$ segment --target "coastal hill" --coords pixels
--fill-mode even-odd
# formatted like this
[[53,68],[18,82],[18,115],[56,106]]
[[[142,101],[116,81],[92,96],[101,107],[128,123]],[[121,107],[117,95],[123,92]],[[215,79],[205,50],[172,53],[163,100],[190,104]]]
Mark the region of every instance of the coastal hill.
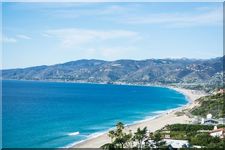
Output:
[[225,97],[224,93],[218,93],[218,94],[206,96],[200,98],[196,100],[200,105],[198,106],[196,106],[191,110],[190,111],[193,115],[198,116],[204,117],[208,115],[206,114],[213,114],[211,115],[215,118],[224,118],[225,116],[225,105],[224,101]]
[[223,63],[224,57],[219,57],[211,59],[189,59],[185,58],[179,59],[158,59],[136,60],[123,60],[109,61],[97,60],[93,59],[89,60],[84,59],[65,63],[48,66],[39,66],[20,69],[10,69],[2,71],[2,78],[5,79],[31,80],[60,81],[82,82],[105,83],[111,83],[142,84],[162,84],[164,85],[173,83],[177,84],[190,85],[212,85],[217,86],[222,84]]

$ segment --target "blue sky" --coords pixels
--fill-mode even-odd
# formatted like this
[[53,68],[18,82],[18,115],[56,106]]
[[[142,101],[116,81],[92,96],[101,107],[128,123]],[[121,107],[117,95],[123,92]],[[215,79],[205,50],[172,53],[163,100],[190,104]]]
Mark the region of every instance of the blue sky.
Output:
[[101,59],[105,60],[130,59],[169,58],[179,58],[183,57],[192,58],[209,58],[222,56],[223,52],[222,3],[3,3],[3,35],[1,41],[3,44],[3,69],[26,67],[40,65],[47,65],[82,59]]

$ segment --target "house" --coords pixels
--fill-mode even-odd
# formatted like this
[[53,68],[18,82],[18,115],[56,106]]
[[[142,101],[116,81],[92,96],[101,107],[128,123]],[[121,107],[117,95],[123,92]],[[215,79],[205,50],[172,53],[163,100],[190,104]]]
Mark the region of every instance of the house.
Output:
[[217,125],[218,123],[218,121],[214,119],[207,119],[202,121],[204,122],[201,124],[208,125]]
[[166,145],[171,146],[173,148],[186,148],[190,146],[188,140],[181,140],[167,139],[163,139],[164,142],[166,142]]
[[218,121],[217,120],[212,118],[212,114],[207,114],[207,117],[206,118],[202,118],[201,123],[201,124],[208,125],[216,125],[220,122]]
[[218,137],[222,139],[225,137],[225,128],[218,128],[220,129],[215,129],[210,132],[210,136],[214,137]]
[[199,123],[203,125],[216,125],[220,124],[224,125],[225,123],[225,118],[222,118],[216,119],[212,117],[212,114],[207,114],[206,118],[200,118],[196,116],[192,119],[192,124],[199,124]]

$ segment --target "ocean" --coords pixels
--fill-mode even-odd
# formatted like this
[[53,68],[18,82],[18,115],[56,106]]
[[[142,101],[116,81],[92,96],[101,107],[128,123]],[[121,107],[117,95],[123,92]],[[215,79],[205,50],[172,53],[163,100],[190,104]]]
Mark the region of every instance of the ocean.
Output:
[[48,148],[69,147],[75,143],[97,135],[110,129],[115,126],[116,123],[120,121],[126,124],[131,124],[138,121],[153,117],[164,111],[176,108],[186,104],[188,101],[184,95],[168,88],[157,87],[118,85],[90,84],[49,82],[29,81],[3,80],[2,83],[2,111],[3,115],[2,120],[2,124],[3,148]]

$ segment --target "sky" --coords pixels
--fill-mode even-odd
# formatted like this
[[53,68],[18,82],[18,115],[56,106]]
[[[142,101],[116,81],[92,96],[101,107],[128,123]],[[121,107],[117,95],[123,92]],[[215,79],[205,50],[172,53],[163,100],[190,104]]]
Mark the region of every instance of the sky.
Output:
[[134,59],[138,60],[154,58],[199,58],[204,59],[218,57],[223,55],[223,3],[115,3],[65,3],[3,3],[2,8],[2,34],[1,41],[3,44],[3,69],[17,68],[21,68],[40,65],[49,65],[82,59],[99,59],[106,60],[129,59]]

